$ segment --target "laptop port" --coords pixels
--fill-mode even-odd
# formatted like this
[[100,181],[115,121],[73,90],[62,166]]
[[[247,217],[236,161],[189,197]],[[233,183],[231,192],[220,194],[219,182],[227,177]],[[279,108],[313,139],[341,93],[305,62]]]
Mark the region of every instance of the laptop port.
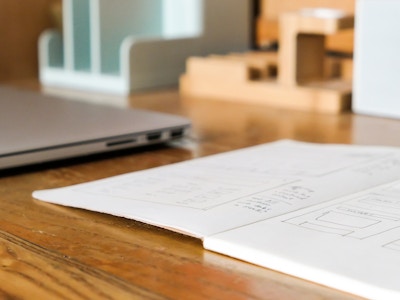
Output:
[[107,147],[111,147],[116,146],[127,144],[134,143],[136,142],[136,139],[127,139],[123,140],[119,140],[111,142],[106,143]]
[[153,141],[160,140],[162,135],[161,132],[155,132],[147,134],[147,140],[149,141]]
[[177,129],[171,130],[171,133],[170,134],[172,138],[176,138],[181,137],[184,135],[184,129],[180,128],[181,129]]

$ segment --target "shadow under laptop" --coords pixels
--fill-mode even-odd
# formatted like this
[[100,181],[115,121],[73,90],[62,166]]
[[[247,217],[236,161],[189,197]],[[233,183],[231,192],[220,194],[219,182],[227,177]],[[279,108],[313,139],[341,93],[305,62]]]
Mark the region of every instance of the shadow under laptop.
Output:
[[[125,164],[128,160],[133,161],[141,161],[140,166],[136,165],[135,168],[143,169],[157,166],[157,164],[162,165],[169,163],[171,163],[171,159],[164,159],[170,152],[169,156],[173,155],[176,159],[172,159],[175,162],[191,158],[193,154],[189,150],[177,147],[173,144],[169,143],[161,143],[159,144],[155,144],[107,152],[92,154],[69,158],[55,160],[16,167],[1,169],[0,172],[0,178],[18,175],[68,167],[75,167],[84,164],[102,163],[105,161],[111,161],[112,165]],[[156,155],[159,157],[163,157],[159,161],[151,163],[148,162],[143,164],[143,158],[155,157],[155,153],[160,153],[160,150],[164,155]],[[136,171],[129,169],[129,166],[124,166],[125,172]]]

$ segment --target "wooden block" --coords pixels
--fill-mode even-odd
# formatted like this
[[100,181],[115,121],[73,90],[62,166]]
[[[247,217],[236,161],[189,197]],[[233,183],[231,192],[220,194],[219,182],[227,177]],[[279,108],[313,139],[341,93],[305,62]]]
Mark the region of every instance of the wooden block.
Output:
[[304,85],[298,86],[286,86],[279,83],[273,78],[262,79],[249,76],[251,68],[257,68],[267,62],[273,62],[274,55],[270,53],[250,53],[244,54],[235,54],[224,56],[215,56],[204,58],[195,57],[188,60],[187,64],[188,68],[187,73],[180,78],[180,92],[184,95],[212,98],[231,101],[236,101],[261,104],[281,108],[320,112],[323,113],[339,113],[350,108],[351,82],[347,82],[342,80],[336,80],[312,81]]
[[285,13],[280,17],[279,62],[278,82],[283,85],[292,86],[311,80],[322,80],[324,76],[325,40],[325,36],[350,27],[354,25],[354,17],[346,15],[334,15],[326,17],[319,17],[319,13],[329,13],[329,11],[312,11],[304,11]]
[[329,35],[337,33],[342,30],[349,29],[354,27],[354,15],[347,15],[337,14],[333,11],[322,9],[320,10],[309,9],[296,12],[282,14],[285,16],[290,16],[297,19],[297,31],[302,33],[315,34]]
[[353,78],[353,59],[351,58],[346,58],[341,60],[341,77],[342,79],[351,81]]
[[253,80],[275,76],[276,76],[277,60],[277,52],[246,52],[244,53],[234,53],[227,55],[213,55],[206,57],[192,57],[188,59],[186,64],[187,68],[187,74],[196,77],[216,78],[217,80],[222,77],[233,82],[240,81]]
[[188,75],[183,75],[180,79],[180,92],[184,95],[229,101],[233,101],[264,105],[280,108],[331,114],[336,114],[350,109],[351,97],[351,84],[347,84],[323,83],[327,86],[320,85],[295,87],[285,87],[279,84],[275,81],[254,81],[238,83],[234,86],[229,82],[222,79],[221,77],[219,81],[213,80],[194,78]]
[[243,61],[247,66],[247,67],[251,69],[253,74],[259,74],[255,77],[260,79],[263,78],[275,77],[277,72],[277,68],[278,56],[277,52],[270,51],[266,52],[254,52],[250,52],[240,53],[233,53],[228,55],[222,56],[225,59]]
[[[341,71],[345,59],[335,57],[329,59],[322,69],[322,80],[316,80],[309,76],[307,83],[299,85],[286,85],[279,82],[271,74],[265,71],[271,66],[276,66],[277,60],[277,52],[248,52],[246,53],[236,53],[224,56],[216,55],[205,57],[192,57],[187,62],[187,72],[180,79],[180,92],[184,95],[199,97],[259,104],[280,108],[336,114],[349,109],[351,102],[351,81],[341,80]],[[264,76],[253,76],[263,71],[267,74]],[[310,62],[304,61],[303,63],[311,63],[315,55],[309,56]],[[339,78],[326,80],[333,75]],[[336,69],[336,74],[331,70]]]
[[260,67],[267,66],[271,64],[276,64],[277,62],[277,52],[273,51],[248,51],[250,52],[238,53],[232,53],[228,55],[223,56],[224,58],[229,59],[233,59],[245,61],[247,63],[252,67]]
[[[279,36],[279,25],[277,21],[272,21],[262,18],[258,18],[256,22],[256,43],[258,47],[262,48],[266,48],[278,42]],[[326,51],[330,51],[346,53],[353,53],[354,49],[354,29],[348,29],[326,36],[325,47]]]
[[[355,0],[304,0],[300,1],[290,0],[260,0],[260,12],[256,24],[256,42],[258,46],[262,47],[278,41],[279,37],[279,16],[284,13],[292,11],[297,11],[306,8],[326,8],[339,9],[349,14],[354,14],[355,10]],[[354,31],[350,29],[345,32],[340,32],[326,36],[326,49],[332,51],[336,51],[348,53],[352,53],[354,46]]]
[[279,29],[278,22],[274,20],[270,20],[266,18],[260,17],[258,17],[256,21],[256,26],[255,30],[256,34],[256,44],[260,47],[268,47],[277,42],[279,33]]
[[352,54],[354,50],[354,30],[352,29],[345,29],[335,34],[327,36],[326,38],[326,42],[325,49],[329,50],[330,51]]
[[324,73],[325,73],[324,77],[325,79],[334,78],[340,78],[346,81],[351,81],[353,77],[353,59],[349,57],[336,57],[332,56],[334,57],[327,57],[325,60],[325,69]]
[[[286,108],[324,113],[338,113],[350,109],[352,85],[348,79],[351,59],[346,60],[336,57],[326,60],[325,40],[327,35],[336,33],[354,26],[354,17],[338,11],[320,9],[318,10],[305,10],[282,14],[279,25],[280,30],[279,49],[278,55],[269,53],[258,52],[252,52],[222,56],[214,56],[206,58],[194,58],[188,61],[187,73],[180,78],[180,90],[183,95],[212,98],[233,101],[242,101],[272,106],[279,108]],[[272,78],[272,74],[267,70],[272,66],[278,66],[278,78]]]
[[224,78],[227,82],[243,82],[247,81],[251,79],[251,72],[246,63],[242,61],[237,60],[235,61],[231,61],[215,57],[204,58],[200,57],[190,57],[187,61],[186,65],[187,73],[190,77],[200,80],[203,78],[207,78],[209,80],[220,80],[220,78]]
[[322,8],[320,7],[328,8],[339,9],[344,11],[350,14],[354,14],[355,10],[355,0],[260,0],[260,15],[266,19],[278,21],[281,14],[290,11],[296,11],[305,8]]

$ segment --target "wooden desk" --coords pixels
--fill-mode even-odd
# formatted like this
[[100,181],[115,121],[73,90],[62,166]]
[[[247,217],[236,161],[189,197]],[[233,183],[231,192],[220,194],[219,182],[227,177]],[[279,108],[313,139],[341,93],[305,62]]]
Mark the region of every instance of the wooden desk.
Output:
[[346,114],[339,116],[322,115],[274,110],[262,107],[209,100],[179,99],[176,89],[133,96],[129,99],[132,106],[186,115],[192,118],[194,127],[191,138],[174,147],[155,147],[114,156],[83,160],[57,165],[44,169],[33,168],[21,173],[7,174],[0,177],[0,298],[6,299],[226,299],[356,299],[350,295],[253,265],[203,250],[201,242],[195,239],[129,220],[87,211],[46,204],[33,200],[31,194],[33,190],[63,186],[167,164],[284,138],[315,142],[400,145],[400,121],[380,119]]

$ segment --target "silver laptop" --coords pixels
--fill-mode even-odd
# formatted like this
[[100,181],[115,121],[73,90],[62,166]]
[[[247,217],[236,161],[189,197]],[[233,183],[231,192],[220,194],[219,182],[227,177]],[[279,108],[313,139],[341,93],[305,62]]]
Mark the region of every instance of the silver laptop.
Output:
[[0,169],[5,169],[86,155],[166,142],[172,139],[182,138],[190,131],[190,121],[183,117],[135,109],[126,109],[87,103],[47,96],[42,94],[13,88],[0,86]]

